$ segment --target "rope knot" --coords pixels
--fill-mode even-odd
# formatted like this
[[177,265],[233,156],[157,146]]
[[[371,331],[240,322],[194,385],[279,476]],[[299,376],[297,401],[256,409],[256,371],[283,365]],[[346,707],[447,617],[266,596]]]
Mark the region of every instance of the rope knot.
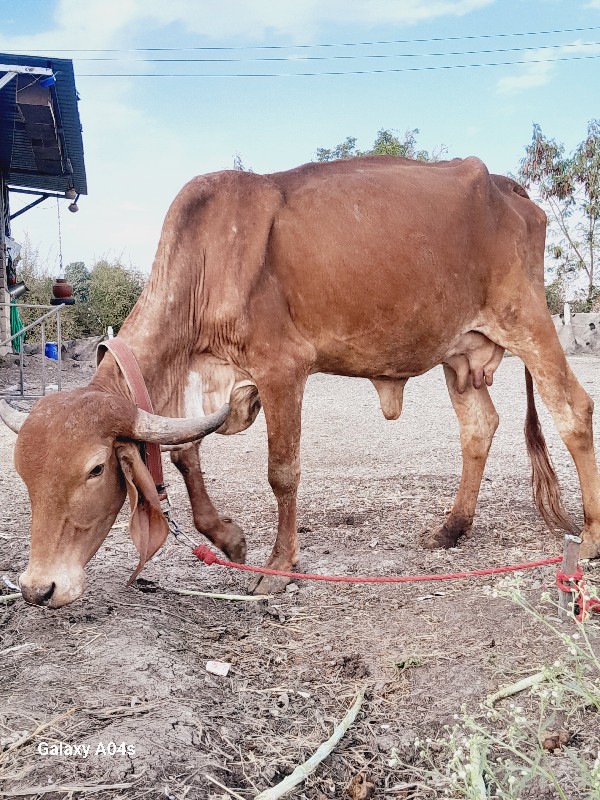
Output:
[[196,547],[193,551],[193,554],[200,560],[207,565],[211,565],[219,561],[218,557],[207,545],[201,544]]
[[577,591],[577,586],[583,578],[583,572],[582,568],[579,564],[576,572],[572,574],[566,574],[561,569],[557,569],[556,578],[556,583],[560,591],[567,593]]
[[574,574],[565,574],[558,568],[556,575],[556,583],[560,591],[567,593],[572,593],[574,610],[578,622],[584,622],[589,618],[592,613],[596,612],[600,613],[600,600],[592,596],[583,579],[583,572],[582,568],[579,564],[577,570]]

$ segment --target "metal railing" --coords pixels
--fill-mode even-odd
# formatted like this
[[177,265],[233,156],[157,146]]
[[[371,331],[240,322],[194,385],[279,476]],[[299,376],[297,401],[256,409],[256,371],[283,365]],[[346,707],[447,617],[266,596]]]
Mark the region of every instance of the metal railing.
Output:
[[[0,398],[32,400],[46,395],[46,366],[45,357],[46,335],[46,325],[52,317],[56,316],[57,344],[57,378],[56,382],[59,392],[61,388],[62,352],[61,313],[66,304],[53,305],[23,304],[19,303],[17,308],[29,308],[41,310],[50,309],[45,313],[0,343],[0,347],[12,345],[13,341],[22,337],[19,350],[19,376],[18,393],[8,393],[0,388]],[[42,366],[41,372],[42,382],[41,394],[25,394],[24,373],[24,334],[39,325],[41,329],[41,344]],[[10,307],[10,303],[0,303],[0,307]]]

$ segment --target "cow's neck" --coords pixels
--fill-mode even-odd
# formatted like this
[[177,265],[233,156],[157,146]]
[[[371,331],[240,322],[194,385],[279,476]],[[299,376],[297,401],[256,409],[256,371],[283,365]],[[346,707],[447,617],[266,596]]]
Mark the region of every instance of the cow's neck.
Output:
[[[195,338],[189,334],[195,329],[192,309],[201,292],[200,285],[195,286],[188,273],[187,280],[173,281],[173,275],[177,272],[171,263],[178,258],[171,252],[168,239],[163,233],[151,274],[141,295],[118,334],[131,348],[138,362],[156,413],[177,416],[182,413],[182,395],[187,379],[191,354],[197,345]],[[113,357],[107,352],[94,379],[96,384],[107,390],[130,395],[127,385]]]
[[[119,333],[119,337],[129,345],[139,364],[155,413],[178,417],[180,412],[181,392],[186,380],[188,358],[186,349],[176,352],[169,341],[170,336],[168,330],[159,335],[152,335],[144,330],[141,335],[131,325],[127,330]],[[97,388],[131,398],[131,394],[125,378],[111,353],[107,351],[91,383]]]
[[[185,376],[182,380],[179,376],[180,369],[176,369],[177,356],[172,354],[165,358],[150,345],[146,348],[124,336],[123,338],[131,348],[139,364],[155,413],[171,416],[179,416],[180,394],[180,387],[185,386]],[[112,354],[107,351],[91,383],[97,388],[131,398],[131,394],[126,380]]]

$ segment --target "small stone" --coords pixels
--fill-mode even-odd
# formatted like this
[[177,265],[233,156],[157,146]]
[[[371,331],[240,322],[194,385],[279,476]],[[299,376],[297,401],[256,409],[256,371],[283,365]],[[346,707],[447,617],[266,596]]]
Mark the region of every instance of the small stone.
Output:
[[286,586],[286,592],[289,593],[294,593],[298,591],[299,589],[298,585],[294,583],[291,583]]
[[0,751],[7,749],[18,741],[29,734],[27,730],[23,730],[21,731],[15,731],[7,736],[0,738]]
[[226,677],[230,671],[231,665],[230,663],[213,660],[209,660],[206,664],[205,668],[208,673],[222,677]]

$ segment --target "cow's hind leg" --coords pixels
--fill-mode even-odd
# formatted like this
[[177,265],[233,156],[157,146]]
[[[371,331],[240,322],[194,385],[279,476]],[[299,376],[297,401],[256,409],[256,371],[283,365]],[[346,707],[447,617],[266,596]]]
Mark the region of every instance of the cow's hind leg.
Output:
[[[527,318],[508,330],[498,327],[498,340],[523,360],[534,379],[541,398],[551,414],[577,469],[581,488],[585,524],[582,533],[584,543],[581,549],[581,556],[587,558],[600,557],[600,480],[594,452],[592,424],[593,401],[579,383],[569,366],[546,307],[537,309],[530,304]],[[533,468],[533,481],[538,509],[550,527],[573,531],[574,525],[562,511],[556,479],[552,471],[548,481],[544,476],[552,469],[544,456],[545,447],[535,411],[532,389],[528,386],[528,418],[526,428],[527,441]]]
[[193,445],[184,449],[171,451],[171,460],[183,477],[190,499],[195,527],[211,541],[214,545],[223,551],[230,560],[239,563],[245,563],[246,545],[242,529],[226,517],[220,517],[206,491],[201,469],[198,445]]
[[470,382],[463,392],[458,392],[456,372],[444,364],[445,377],[450,397],[459,422],[462,454],[462,473],[458,492],[452,507],[442,527],[435,531],[425,532],[422,539],[423,546],[431,549],[439,547],[447,548],[455,546],[459,538],[469,532],[473,521],[478,494],[487,458],[494,434],[498,425],[498,416],[485,384],[478,389],[474,388]]

